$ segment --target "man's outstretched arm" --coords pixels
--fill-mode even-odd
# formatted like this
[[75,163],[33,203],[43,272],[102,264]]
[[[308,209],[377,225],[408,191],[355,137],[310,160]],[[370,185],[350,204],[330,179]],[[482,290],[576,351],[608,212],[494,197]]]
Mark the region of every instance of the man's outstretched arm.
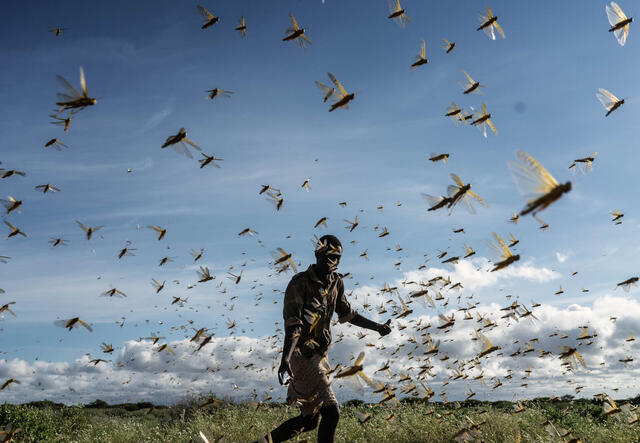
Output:
[[390,323],[390,318],[385,324],[378,323],[366,318],[359,314],[355,314],[355,316],[348,322],[356,326],[371,330],[378,332],[381,336],[385,336],[391,332]]

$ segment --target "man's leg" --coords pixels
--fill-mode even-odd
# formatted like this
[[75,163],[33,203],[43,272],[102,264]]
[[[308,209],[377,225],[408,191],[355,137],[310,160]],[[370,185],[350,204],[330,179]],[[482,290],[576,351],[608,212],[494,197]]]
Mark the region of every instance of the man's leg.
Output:
[[340,413],[337,405],[329,405],[321,407],[320,414],[322,417],[318,430],[318,443],[333,443],[336,429],[338,424]]
[[[278,443],[286,441],[300,433],[315,429],[318,425],[319,416],[316,414],[314,415],[309,415],[305,417],[301,415],[291,418],[283,423],[271,432],[271,438],[274,443]],[[266,441],[269,441],[268,436],[265,436]]]

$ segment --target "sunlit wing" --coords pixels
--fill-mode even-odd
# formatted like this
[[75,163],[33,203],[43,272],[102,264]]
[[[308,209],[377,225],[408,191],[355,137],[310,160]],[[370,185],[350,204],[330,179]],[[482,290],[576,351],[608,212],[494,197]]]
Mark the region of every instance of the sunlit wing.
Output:
[[626,42],[627,37],[629,33],[629,24],[627,24],[621,28],[614,31],[614,35],[618,41],[618,43],[622,46],[624,46]]
[[[493,24],[488,26],[487,26],[482,29],[483,31],[490,39],[495,40],[495,35],[494,28]],[[480,24],[481,25],[485,24],[488,20],[489,21],[490,17],[488,17],[483,14],[479,14],[478,20]]]
[[492,26],[495,27],[498,32],[501,36],[503,38],[505,38],[505,34],[503,30],[497,21],[495,22],[494,22]]
[[612,398],[609,397],[608,396],[603,404],[603,413],[606,415],[611,414],[615,412],[619,412],[619,409]]
[[200,151],[201,151],[201,148],[189,139],[185,137],[183,140],[183,141],[187,143],[194,148]]
[[197,7],[198,12],[199,12],[203,19],[208,21],[211,20],[214,16],[205,8],[199,5]]
[[[471,214],[476,214],[476,211],[468,195],[468,193],[466,193],[454,203],[454,206],[460,206],[461,207]],[[450,212],[452,211],[453,207],[453,206],[452,206],[449,211]]]
[[519,191],[529,202],[540,196],[549,192],[558,185],[557,181],[553,178],[539,162],[523,151],[519,150],[515,152],[520,162],[509,161],[509,168]]
[[60,85],[65,89],[66,93],[66,95],[71,97],[73,101],[74,100],[81,98],[82,98],[82,94],[81,94],[65,79],[62,76],[58,75],[56,77]]
[[93,330],[91,326],[82,320],[79,319],[78,322],[90,331],[92,332]]
[[620,100],[609,91],[603,88],[599,88],[599,93],[595,93],[597,97],[604,107],[608,110],[616,103]]
[[359,371],[357,375],[371,388],[375,390],[380,388],[381,383],[371,379],[365,374],[361,371]]
[[[291,256],[287,259],[287,260],[291,266],[293,270],[293,271],[297,273],[297,268]],[[281,251],[284,253],[284,252],[282,249]]]
[[495,35],[493,23],[492,25],[485,27],[483,30],[487,36],[493,40],[495,40]]
[[491,348],[494,346],[490,341],[484,334],[480,333],[478,333],[478,335],[483,341],[483,351]]
[[362,350],[356,359],[353,365],[356,366],[361,364],[365,356],[365,354]]
[[299,30],[299,27],[295,18],[293,15],[294,14],[289,14],[290,19],[293,27],[294,27],[295,30]]
[[338,89],[340,93],[343,97],[349,94],[347,94],[347,93],[339,81],[333,74],[329,72],[328,75],[331,80]]
[[311,43],[310,39],[305,35],[307,34],[302,34],[301,33],[300,38],[304,40],[308,43],[311,44]]
[[606,11],[609,22],[612,27],[621,22],[627,19],[627,17],[616,2],[611,2],[611,4],[606,6]]
[[491,120],[492,119],[488,119],[487,118],[486,123],[490,128],[495,135],[497,135],[497,129]]
[[487,137],[487,129],[486,131],[487,125],[487,121],[485,120],[486,121],[482,121],[477,127],[483,135],[486,139]]
[[86,82],[84,71],[82,67],[80,67],[80,82],[82,90],[84,97],[88,97]]
[[431,307],[435,307],[435,303],[433,299],[427,294],[429,293],[422,294],[424,295],[420,297],[420,300],[425,308],[427,305]]
[[468,80],[470,84],[469,86],[475,83],[473,79],[470,76],[470,75],[463,70],[462,71],[462,72]]
[[498,257],[502,260],[509,258],[512,254],[510,250],[504,241],[497,233],[493,232],[492,235],[496,243],[491,242],[492,248],[497,253]]
[[483,198],[482,198],[474,192],[470,190],[466,192],[466,194],[474,199],[484,206],[486,207],[490,207],[489,206]]
[[456,174],[452,173],[450,175],[453,180],[459,187],[463,187],[464,185],[464,183],[462,181]]
[[423,59],[427,58],[426,57],[426,43],[424,39],[421,40],[421,44],[420,57]]

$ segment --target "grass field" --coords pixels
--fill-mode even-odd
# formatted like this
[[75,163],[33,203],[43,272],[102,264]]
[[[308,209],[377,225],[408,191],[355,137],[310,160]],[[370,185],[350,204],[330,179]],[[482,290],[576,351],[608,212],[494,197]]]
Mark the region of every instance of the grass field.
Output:
[[[570,437],[553,436],[542,424],[549,420],[560,434],[566,430],[583,442],[637,442],[640,437],[640,423],[628,424],[634,413],[626,411],[607,417],[602,415],[602,404],[596,401],[580,400],[574,402],[534,400],[523,403],[525,410],[514,414],[514,404],[507,402],[488,403],[470,402],[455,404],[405,402],[399,407],[369,405],[354,401],[342,405],[341,417],[336,436],[338,442],[412,442],[425,441],[434,442],[461,441],[516,442],[519,433],[522,442],[538,442],[569,441]],[[151,404],[132,404],[109,406],[101,402],[83,406],[65,406],[46,402],[24,405],[0,405],[0,424],[22,429],[15,434],[15,441],[34,442],[64,441],[83,442],[201,442],[199,431],[203,432],[210,441],[242,442],[255,440],[285,419],[297,415],[296,411],[279,404],[250,405],[221,402],[201,409],[194,405],[150,408]],[[307,432],[299,440],[316,441],[315,432]],[[370,413],[372,417],[362,424],[359,420]],[[467,427],[466,440],[458,431]]]

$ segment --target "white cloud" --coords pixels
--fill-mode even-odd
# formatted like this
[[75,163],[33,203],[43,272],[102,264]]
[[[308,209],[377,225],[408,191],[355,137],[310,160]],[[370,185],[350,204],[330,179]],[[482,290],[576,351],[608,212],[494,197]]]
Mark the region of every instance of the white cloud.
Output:
[[522,279],[540,283],[558,279],[561,274],[545,267],[537,267],[528,261],[521,264],[514,264],[506,268],[496,272],[490,272],[491,266],[488,259],[481,257],[469,260],[461,260],[453,266],[453,272],[443,268],[434,267],[418,271],[412,271],[405,273],[406,279],[416,281],[425,281],[438,276],[449,276],[452,282],[461,282],[465,288],[471,291],[478,289],[495,285],[501,280],[514,279]]
[[[347,365],[363,348],[366,352],[365,372],[375,378],[397,385],[400,374],[408,374],[416,381],[421,366],[432,366],[433,377],[425,377],[424,382],[439,394],[444,390],[449,399],[464,399],[470,388],[477,393],[476,398],[487,399],[573,394],[577,386],[584,386],[581,395],[589,395],[618,388],[617,396],[634,395],[633,377],[640,377],[640,369],[636,363],[619,362],[628,355],[637,356],[637,344],[624,341],[640,323],[640,303],[630,298],[602,296],[590,306],[574,304],[565,308],[543,305],[532,310],[537,320],[522,319],[518,322],[499,318],[504,314],[496,303],[476,306],[473,320],[464,320],[461,312],[451,310],[457,321],[449,333],[436,328],[442,323],[435,314],[419,314],[392,321],[393,333],[383,338],[368,330],[362,340],[356,336],[357,328],[351,325],[336,325],[333,330],[335,342],[330,351],[330,363]],[[147,341],[126,341],[109,363],[89,364],[90,357],[85,355],[72,362],[28,362],[18,359],[0,361],[0,381],[14,377],[23,383],[2,391],[2,401],[17,402],[44,399],[73,403],[93,401],[96,397],[111,402],[147,400],[159,403],[173,403],[185,397],[214,392],[217,396],[245,400],[255,393],[259,399],[269,395],[278,401],[283,399],[286,391],[277,384],[275,372],[280,358],[281,336],[277,334],[260,338],[241,336],[218,337],[196,354],[195,345],[187,340],[170,341],[176,355],[158,352],[159,346]],[[482,359],[482,368],[472,368],[471,362],[481,350],[481,343],[472,339],[482,324],[476,321],[478,313],[497,322],[498,326],[484,331],[491,341],[502,349]],[[564,375],[559,354],[565,345],[577,348],[587,362],[587,368]],[[440,354],[430,357],[413,340],[420,342],[423,338],[417,330],[418,324],[432,326],[428,329],[435,341],[440,340]],[[336,380],[335,387],[339,398],[345,400],[359,395]],[[588,326],[588,332],[597,334],[590,346],[587,340],[577,340],[581,326]],[[513,358],[509,356],[518,349],[524,350],[528,341],[536,351]],[[387,359],[391,361],[392,377],[377,371]],[[469,376],[454,382],[449,378],[456,368]],[[499,377],[504,385],[493,392],[491,377]],[[488,385],[472,379],[482,372]],[[524,380],[526,367],[531,367],[532,374]],[[363,398],[374,401],[380,397],[368,394]],[[541,349],[552,353],[541,359]],[[513,371],[512,380],[505,379],[509,370]],[[449,356],[448,362],[440,360],[444,354]],[[362,294],[372,288],[361,288]]]
[[560,263],[564,263],[569,258],[569,254],[564,254],[560,252],[557,252],[555,253],[557,261]]

